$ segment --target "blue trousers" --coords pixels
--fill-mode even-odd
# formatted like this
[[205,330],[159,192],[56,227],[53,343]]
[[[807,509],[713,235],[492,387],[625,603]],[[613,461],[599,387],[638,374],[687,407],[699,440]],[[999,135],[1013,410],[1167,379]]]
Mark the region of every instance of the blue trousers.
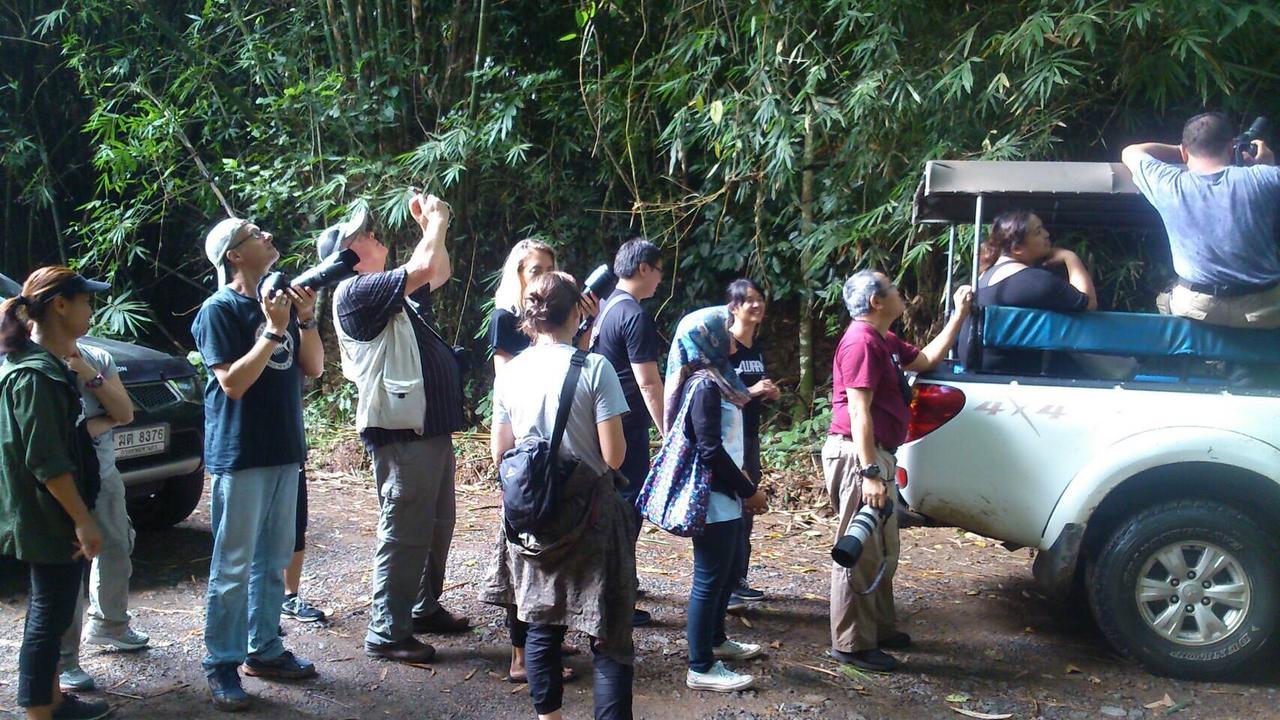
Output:
[[212,522],[214,542],[206,601],[205,641],[207,653],[203,665],[208,675],[219,665],[240,664],[249,656],[270,661],[285,652],[279,634],[280,610],[284,599],[283,572],[291,560],[294,540],[299,469],[297,463],[279,466],[246,469],[213,475],[211,495]]
[[31,563],[29,567],[31,586],[22,642],[18,655],[17,700],[18,707],[42,707],[53,704],[53,686],[57,671],[61,638],[72,623],[77,606],[85,565],[81,560],[62,564]]
[[[537,713],[548,714],[562,708],[563,688],[561,648],[566,632],[566,626],[529,624],[525,643],[527,672],[530,695]],[[593,639],[593,696],[595,720],[632,720],[632,690],[634,669],[632,665],[626,664],[597,651]]]
[[702,535],[693,537],[694,572],[688,606],[686,635],[688,646],[690,668],[697,672],[706,672],[714,665],[713,647],[726,642],[725,621],[726,609],[732,592],[741,576],[737,574],[741,549],[741,518],[732,520],[707,524]]

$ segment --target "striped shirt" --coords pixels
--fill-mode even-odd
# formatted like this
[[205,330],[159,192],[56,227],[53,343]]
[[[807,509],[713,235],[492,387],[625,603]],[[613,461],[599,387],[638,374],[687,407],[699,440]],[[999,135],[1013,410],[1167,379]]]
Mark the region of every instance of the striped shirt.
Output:
[[407,272],[401,267],[390,271],[363,274],[339,286],[335,301],[342,330],[352,338],[364,342],[374,339],[397,313],[407,311],[420,349],[423,383],[427,400],[422,437],[410,429],[389,429],[370,427],[361,432],[361,437],[367,447],[379,447],[396,442],[406,442],[451,433],[464,427],[460,370],[452,349],[427,323],[431,310],[429,284],[406,297]]

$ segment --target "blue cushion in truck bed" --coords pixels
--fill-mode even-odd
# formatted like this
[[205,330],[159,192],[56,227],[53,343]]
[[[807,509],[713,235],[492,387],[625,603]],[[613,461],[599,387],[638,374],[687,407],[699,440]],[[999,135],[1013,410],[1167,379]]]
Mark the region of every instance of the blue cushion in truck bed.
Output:
[[1167,356],[1248,362],[1280,363],[1280,330],[1260,330],[1229,328],[1167,315],[1111,312],[1062,313],[1036,309],[1002,306],[988,306],[983,309],[983,346],[996,348],[1073,351],[1125,356]]

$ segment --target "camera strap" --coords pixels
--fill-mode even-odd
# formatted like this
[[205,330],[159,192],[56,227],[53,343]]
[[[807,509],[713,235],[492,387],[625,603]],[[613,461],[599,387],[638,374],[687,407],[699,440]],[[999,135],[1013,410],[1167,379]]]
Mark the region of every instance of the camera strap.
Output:
[[605,315],[618,304],[627,299],[635,300],[629,293],[622,292],[614,295],[606,304],[595,319],[591,332],[588,349],[594,353]]

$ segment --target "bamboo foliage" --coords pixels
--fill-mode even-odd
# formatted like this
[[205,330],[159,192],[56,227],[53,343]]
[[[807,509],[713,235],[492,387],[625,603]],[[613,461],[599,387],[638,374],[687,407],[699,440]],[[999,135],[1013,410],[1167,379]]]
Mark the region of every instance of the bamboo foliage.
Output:
[[[457,281],[439,299],[445,324],[466,336],[482,324],[488,282],[512,240],[536,233],[560,245],[565,265],[575,273],[606,259],[622,238],[642,232],[670,248],[673,271],[656,308],[665,328],[687,309],[719,298],[725,281],[749,271],[766,285],[788,333],[770,344],[787,348],[784,372],[809,398],[826,378],[822,353],[842,322],[838,285],[854,267],[882,266],[916,297],[905,330],[919,337],[936,321],[943,281],[935,232],[909,227],[909,200],[924,161],[939,157],[1112,159],[1129,139],[1172,138],[1184,117],[1208,105],[1245,124],[1256,114],[1279,114],[1280,15],[1271,2],[1167,1],[1010,0],[965,4],[904,0],[683,0],[536,2],[529,0],[306,0],[295,3],[225,0],[12,2],[0,8],[22,39],[0,43],[0,167],[4,173],[4,238],[0,261],[11,274],[58,255],[58,241],[139,294],[194,291],[186,281],[208,271],[193,241],[227,206],[274,228],[295,248],[285,260],[301,264],[313,234],[359,199],[376,208],[389,238],[410,242],[403,189],[410,184],[447,195],[456,210]],[[1103,297],[1115,307],[1144,307],[1160,275],[1150,248],[1132,238],[1071,239],[1098,273]]]

